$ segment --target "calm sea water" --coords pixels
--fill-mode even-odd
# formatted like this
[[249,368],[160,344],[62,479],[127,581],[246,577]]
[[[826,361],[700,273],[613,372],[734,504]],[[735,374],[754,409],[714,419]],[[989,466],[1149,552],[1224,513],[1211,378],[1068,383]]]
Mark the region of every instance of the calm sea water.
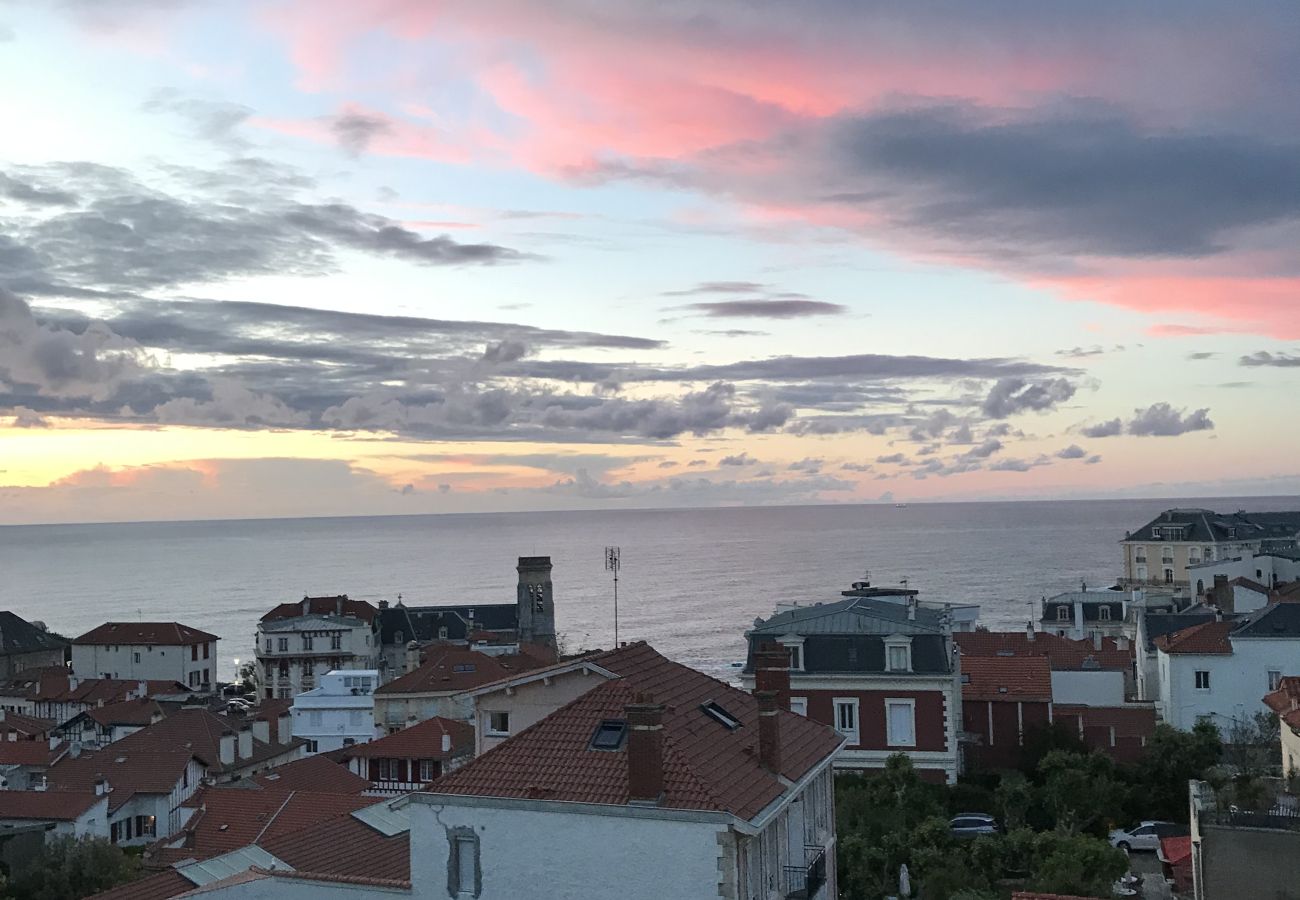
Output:
[[787,507],[193,522],[187,523],[0,527],[0,606],[72,636],[108,620],[178,620],[219,635],[222,677],[234,675],[234,659],[252,656],[255,622],[269,607],[305,595],[343,593],[372,601],[402,597],[409,605],[513,602],[517,555],[551,555],[559,626],[569,649],[612,647],[612,585],[602,563],[605,544],[621,545],[620,638],[645,639],[674,659],[720,674],[743,655],[743,631],[759,616],[768,616],[778,601],[832,601],[868,568],[874,584],[896,583],[905,578],[930,601],[981,604],[984,624],[1020,628],[1041,595],[1113,583],[1121,567],[1118,540],[1166,507],[1196,505],[1224,510],[1297,508],[1297,497],[1207,500],[1146,500]]

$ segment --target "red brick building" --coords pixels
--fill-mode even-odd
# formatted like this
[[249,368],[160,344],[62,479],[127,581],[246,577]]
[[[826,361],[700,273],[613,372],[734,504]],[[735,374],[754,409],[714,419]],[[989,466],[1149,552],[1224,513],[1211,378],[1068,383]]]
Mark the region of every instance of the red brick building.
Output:
[[1012,768],[1018,766],[1026,730],[1049,724],[1052,718],[1052,694],[1051,673],[1047,659],[1040,657],[973,657],[962,657],[963,729],[967,740],[966,759],[968,765],[983,768]]
[[959,773],[960,754],[958,729],[962,719],[962,697],[955,662],[950,621],[943,612],[918,606],[914,601],[904,604],[856,597],[836,602],[788,609],[757,623],[749,633],[749,660],[743,679],[752,687],[757,656],[774,648],[789,656],[791,710],[834,728],[849,741],[836,760],[837,770],[881,769],[890,755],[904,752],[924,778],[954,783]]

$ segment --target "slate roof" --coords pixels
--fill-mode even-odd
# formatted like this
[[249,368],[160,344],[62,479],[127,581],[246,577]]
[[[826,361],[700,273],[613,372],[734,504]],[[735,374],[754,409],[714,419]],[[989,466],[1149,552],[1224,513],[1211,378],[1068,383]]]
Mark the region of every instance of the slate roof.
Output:
[[21,791],[5,790],[0,792],[0,820],[11,820],[74,821],[104,799],[95,795],[93,791],[83,792],[59,791]]
[[425,643],[440,639],[440,628],[447,628],[446,640],[469,640],[475,631],[518,631],[518,604],[467,604],[448,606],[409,606],[399,603],[379,611],[381,642],[385,645],[404,644],[412,640]]
[[64,649],[68,647],[68,642],[55,636],[18,616],[10,611],[0,611],[0,655],[8,655],[30,653],[39,651]]
[[[305,597],[300,601],[280,604],[262,616],[260,622],[267,622],[295,618],[305,615],[319,615],[334,616],[341,608],[342,615],[357,618],[369,624],[374,622],[379,610],[367,601],[353,600],[344,595],[319,597]],[[305,601],[309,609],[304,614],[303,605]]]
[[1210,621],[1215,619],[1215,610],[1209,607],[1202,606],[1198,612],[1185,611],[1180,613],[1170,613],[1150,614],[1145,617],[1144,626],[1147,637],[1147,651],[1156,650],[1155,640],[1161,636]]
[[379,687],[375,692],[376,696],[422,693],[450,694],[466,690],[554,662],[553,656],[548,659],[540,649],[521,647],[521,653],[495,656],[467,648],[449,645],[436,645],[428,648],[425,661],[418,668]]
[[[395,733],[369,742],[357,744],[344,750],[343,758],[430,759],[448,759],[467,754],[472,754],[475,742],[475,729],[473,725],[440,717],[434,717],[405,728]],[[451,735],[451,749],[444,752],[442,748],[443,735]]]
[[265,790],[305,790],[322,793],[355,794],[371,788],[369,781],[324,755],[317,754],[299,759],[276,767],[249,780],[238,782],[242,786],[252,785]]
[[1156,647],[1163,652],[1174,654],[1209,655],[1231,655],[1232,648],[1229,636],[1235,626],[1232,621],[1221,621],[1211,620],[1203,623],[1158,637],[1154,642]]
[[856,634],[885,636],[895,634],[933,634],[942,632],[942,612],[926,607],[915,608],[915,619],[909,619],[908,606],[894,602],[855,597],[838,601],[799,607],[776,614],[765,620],[756,621],[749,635],[766,634],[771,635]]
[[[782,781],[759,764],[757,701],[748,694],[662,656],[642,642],[620,649],[616,664],[623,677],[607,681],[437,782],[433,793],[626,805],[628,801],[626,740],[618,750],[591,750],[591,738],[602,721],[624,719],[627,705],[647,696],[666,707],[663,720],[664,786],[663,808],[705,810],[728,813],[749,821],[786,791]],[[783,778],[796,781],[840,747],[843,739],[831,729],[794,713],[782,712],[779,717]],[[742,724],[731,730],[700,708],[707,701],[715,702]]]
[[1290,602],[1274,602],[1250,613],[1233,625],[1232,638],[1281,638],[1300,639],[1300,603]]
[[1294,538],[1300,530],[1300,511],[1254,513],[1244,512],[1222,514],[1206,509],[1174,509],[1166,511],[1128,536],[1126,541],[1152,543],[1165,540],[1155,536],[1153,529],[1163,526],[1184,525],[1185,530],[1182,540],[1192,542],[1217,542],[1234,540],[1283,539]]
[[961,650],[963,672],[970,657],[1045,657],[1052,669],[1058,671],[1077,671],[1094,668],[1088,660],[1094,660],[1100,669],[1126,671],[1133,667],[1134,655],[1132,648],[1120,649],[1115,638],[1103,638],[1100,650],[1091,640],[1076,640],[1045,632],[1035,632],[1032,642],[1025,631],[995,632],[978,631],[974,632],[959,632],[953,635],[953,640]]
[[1047,658],[1040,656],[1006,657],[990,656],[984,657],[973,656],[961,658],[963,700],[1052,702],[1051,670]]
[[218,636],[175,622],[107,622],[73,640],[73,645],[130,645],[185,646],[219,641]]

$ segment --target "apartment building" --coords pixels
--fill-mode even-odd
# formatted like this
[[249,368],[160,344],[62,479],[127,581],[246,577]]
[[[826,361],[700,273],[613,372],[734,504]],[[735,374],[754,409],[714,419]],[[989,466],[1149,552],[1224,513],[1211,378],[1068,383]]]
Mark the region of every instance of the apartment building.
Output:
[[217,658],[216,654],[217,636],[177,622],[107,622],[73,640],[71,650],[72,670],[78,677],[144,681],[176,681],[193,691],[211,691],[216,673]]
[[292,701],[293,735],[307,742],[306,752],[313,753],[334,751],[372,740],[376,734],[374,722],[374,692],[379,683],[379,670],[344,670],[329,672],[321,676],[319,686],[298,694]]
[[1295,550],[1300,532],[1300,512],[1235,513],[1222,514],[1206,509],[1175,509],[1164,510],[1156,519],[1134,531],[1128,532],[1122,542],[1124,575],[1120,584],[1131,588],[1154,587],[1170,591],[1191,592],[1194,582],[1189,570],[1204,563],[1277,549]]
[[377,670],[380,656],[377,608],[368,602],[353,600],[344,595],[319,597],[304,597],[300,602],[281,604],[263,616],[257,626],[255,675],[260,699],[292,699],[301,693],[318,687],[322,676],[334,670]]

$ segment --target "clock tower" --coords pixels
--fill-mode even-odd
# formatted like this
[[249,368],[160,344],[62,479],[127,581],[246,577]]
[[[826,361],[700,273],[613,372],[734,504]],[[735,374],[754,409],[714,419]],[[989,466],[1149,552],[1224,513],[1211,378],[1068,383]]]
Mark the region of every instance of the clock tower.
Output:
[[519,557],[517,568],[518,575],[517,604],[519,640],[542,645],[553,650],[557,648],[553,591],[551,576],[552,566],[550,557]]

